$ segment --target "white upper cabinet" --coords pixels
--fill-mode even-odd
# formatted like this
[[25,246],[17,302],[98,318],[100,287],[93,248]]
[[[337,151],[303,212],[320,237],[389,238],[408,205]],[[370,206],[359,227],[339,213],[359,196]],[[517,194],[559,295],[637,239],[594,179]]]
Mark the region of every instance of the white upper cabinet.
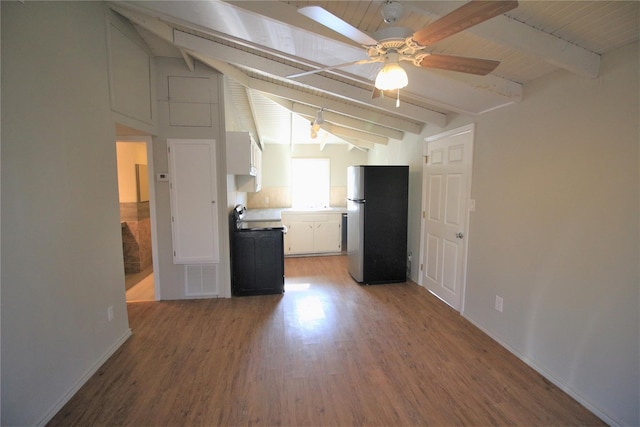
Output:
[[238,191],[247,192],[256,192],[260,191],[262,183],[262,151],[256,142],[248,132],[226,132],[227,162],[227,174],[236,175],[236,185]]
[[226,132],[227,163],[227,173],[235,175],[247,175],[256,176],[257,172],[256,157],[256,153],[259,149],[256,142],[251,136],[249,132]]

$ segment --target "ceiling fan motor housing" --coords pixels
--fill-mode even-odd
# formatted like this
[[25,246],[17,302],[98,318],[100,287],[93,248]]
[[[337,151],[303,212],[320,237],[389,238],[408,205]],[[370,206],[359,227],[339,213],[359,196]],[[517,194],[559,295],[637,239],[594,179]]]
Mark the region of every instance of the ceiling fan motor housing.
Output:
[[412,39],[413,32],[410,29],[402,27],[387,27],[378,31],[374,34],[374,38],[378,40],[378,44],[374,46],[369,46],[367,50],[367,54],[371,59],[384,56],[390,51],[395,51],[401,55],[403,60],[412,60],[412,58],[407,58],[425,47],[418,44]]

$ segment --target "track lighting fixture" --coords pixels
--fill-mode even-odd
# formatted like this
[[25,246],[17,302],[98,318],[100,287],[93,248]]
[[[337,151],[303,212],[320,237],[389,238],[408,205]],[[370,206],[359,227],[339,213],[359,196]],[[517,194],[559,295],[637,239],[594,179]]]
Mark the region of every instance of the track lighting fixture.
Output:
[[316,114],[316,119],[312,122],[311,123],[311,129],[310,136],[313,140],[314,139],[318,136],[318,133],[321,127],[321,124],[324,123],[324,119],[322,113],[324,109],[325,108],[321,108]]

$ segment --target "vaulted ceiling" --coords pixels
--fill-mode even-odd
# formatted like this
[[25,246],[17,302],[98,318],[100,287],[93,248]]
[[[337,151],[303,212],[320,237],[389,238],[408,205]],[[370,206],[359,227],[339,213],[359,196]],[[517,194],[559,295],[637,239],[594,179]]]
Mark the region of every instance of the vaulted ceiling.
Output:
[[[406,133],[419,134],[425,126],[444,127],[451,115],[459,113],[475,115],[525,101],[530,94],[524,89],[529,82],[560,69],[587,79],[599,78],[601,55],[638,40],[640,3],[635,1],[520,1],[517,8],[430,45],[427,52],[497,60],[501,63],[491,74],[484,76],[404,65],[410,84],[400,91],[400,105],[396,106],[395,97],[372,97],[373,81],[382,64],[374,63],[346,66],[293,78],[286,76],[367,59],[365,47],[298,13],[298,8],[316,4],[370,36],[390,25],[404,27],[412,32],[422,29],[466,3],[459,1],[399,1],[405,11],[396,23],[386,25],[382,15],[383,1],[131,1],[110,3],[112,9],[132,22],[154,55],[181,57],[191,69],[199,62],[226,75],[226,98],[232,101],[237,125],[253,133],[261,143],[347,143],[361,149],[402,139]],[[309,126],[319,109],[323,109],[324,122],[318,138],[310,139]]]

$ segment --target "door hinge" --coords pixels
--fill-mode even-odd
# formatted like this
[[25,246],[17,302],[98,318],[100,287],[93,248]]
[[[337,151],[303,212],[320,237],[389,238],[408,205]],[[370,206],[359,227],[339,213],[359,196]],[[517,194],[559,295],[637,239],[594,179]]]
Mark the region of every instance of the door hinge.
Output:
[[424,264],[420,263],[420,271],[423,271],[423,265]]

